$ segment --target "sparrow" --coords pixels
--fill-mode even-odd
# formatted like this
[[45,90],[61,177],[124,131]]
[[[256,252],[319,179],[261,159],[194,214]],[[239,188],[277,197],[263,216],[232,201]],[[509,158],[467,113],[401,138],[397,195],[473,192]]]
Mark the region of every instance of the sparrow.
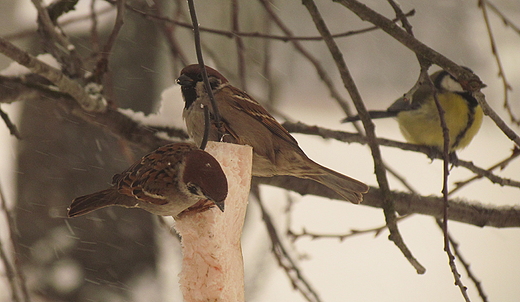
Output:
[[245,92],[231,85],[227,79],[216,70],[206,66],[209,82],[220,114],[221,122],[220,128],[217,129],[209,97],[204,85],[201,73],[202,70],[198,64],[188,65],[183,69],[177,81],[180,85],[185,104],[183,115],[189,136],[199,145],[203,139],[204,131],[204,106],[209,109],[211,123],[208,140],[219,141],[219,132],[223,141],[237,144],[248,145],[253,148],[253,163],[252,172],[253,176],[270,177],[277,175],[284,175],[313,180],[326,186],[336,192],[344,199],[353,203],[360,203],[362,199],[362,194],[368,192],[368,186],[364,183],[320,165],[308,158],[299,146],[297,141],[255,100]]
[[120,206],[128,208],[140,208],[157,215],[176,217],[188,209],[208,209],[215,204],[220,210],[224,212],[224,201],[228,192],[228,186],[226,177],[220,165],[214,157],[190,143],[175,143],[163,146],[144,156],[122,173],[114,175],[111,187],[102,191],[79,197],[73,200],[68,210],[68,217],[74,217],[86,214],[98,209],[110,206]]
[[[449,152],[452,153],[467,146],[478,132],[481,126],[483,118],[483,111],[477,100],[468,92],[464,90],[457,80],[445,70],[441,70],[429,75],[434,87],[427,83],[421,83],[417,90],[413,93],[411,99],[407,100],[404,96],[398,99],[385,111],[369,111],[370,117],[375,118],[396,117],[399,125],[400,130],[407,142],[430,147],[442,152],[444,144],[444,139],[438,110],[435,101],[435,93],[444,111],[444,117],[449,133]],[[342,122],[350,122],[359,120],[359,116],[345,118]]]

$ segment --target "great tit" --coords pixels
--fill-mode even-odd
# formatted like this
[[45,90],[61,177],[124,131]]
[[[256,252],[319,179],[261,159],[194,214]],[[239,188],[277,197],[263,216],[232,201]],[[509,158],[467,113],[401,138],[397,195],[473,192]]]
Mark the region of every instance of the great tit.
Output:
[[[411,100],[407,100],[404,96],[398,99],[385,111],[369,111],[370,118],[397,117],[401,133],[409,143],[428,146],[442,151],[444,144],[443,134],[440,122],[439,113],[434,100],[434,90],[429,83],[422,83],[413,94]],[[483,112],[478,102],[470,93],[465,91],[457,80],[446,71],[442,70],[429,75],[437,92],[437,98],[445,112],[444,116],[449,132],[450,153],[467,146],[479,130],[483,117]],[[359,115],[343,119],[343,122],[351,122],[360,120]]]

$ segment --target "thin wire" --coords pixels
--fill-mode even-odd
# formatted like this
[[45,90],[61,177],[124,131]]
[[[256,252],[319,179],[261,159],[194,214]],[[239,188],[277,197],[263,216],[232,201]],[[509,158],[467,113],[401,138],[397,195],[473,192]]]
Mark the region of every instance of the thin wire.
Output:
[[200,38],[200,34],[199,25],[196,14],[194,2],[193,0],[188,0],[188,5],[193,26],[194,34],[194,39],[196,51],[197,58],[199,65],[201,69],[201,73],[205,86],[206,90],[208,94],[213,111],[214,118],[217,129],[217,140],[220,141],[223,134],[220,132],[221,126],[220,116],[216,102],[209,81],[203,58]]
[[203,105],[204,115],[204,133],[202,141],[200,147],[201,150],[205,150],[208,141],[210,126],[210,118],[209,111],[208,107]]

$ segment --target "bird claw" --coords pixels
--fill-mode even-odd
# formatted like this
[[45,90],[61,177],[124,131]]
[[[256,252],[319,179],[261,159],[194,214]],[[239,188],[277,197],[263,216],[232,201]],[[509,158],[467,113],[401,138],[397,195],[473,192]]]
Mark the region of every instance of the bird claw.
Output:
[[202,200],[198,202],[194,205],[188,208],[179,214],[177,217],[180,218],[190,214],[196,214],[204,212],[216,206],[211,200]]

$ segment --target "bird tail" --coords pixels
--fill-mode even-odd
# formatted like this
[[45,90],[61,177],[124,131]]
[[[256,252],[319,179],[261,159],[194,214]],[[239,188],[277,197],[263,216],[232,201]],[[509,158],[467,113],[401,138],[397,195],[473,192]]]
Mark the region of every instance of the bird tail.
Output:
[[72,202],[68,210],[68,217],[74,217],[86,214],[98,209],[110,206],[116,205],[126,207],[134,207],[137,203],[135,199],[125,195],[120,194],[115,188],[110,188],[105,190],[75,198]]
[[309,176],[312,179],[324,185],[333,190],[346,200],[356,204],[360,204],[363,199],[362,194],[368,192],[369,188],[366,184],[350,177],[337,172],[317,164],[320,168],[323,173],[322,174]]
[[[371,119],[385,118],[390,117],[394,117],[396,116],[398,112],[396,111],[383,111],[373,110],[368,112]],[[342,120],[342,123],[352,122],[357,121],[361,120],[360,119],[359,115],[354,116],[348,117]]]

